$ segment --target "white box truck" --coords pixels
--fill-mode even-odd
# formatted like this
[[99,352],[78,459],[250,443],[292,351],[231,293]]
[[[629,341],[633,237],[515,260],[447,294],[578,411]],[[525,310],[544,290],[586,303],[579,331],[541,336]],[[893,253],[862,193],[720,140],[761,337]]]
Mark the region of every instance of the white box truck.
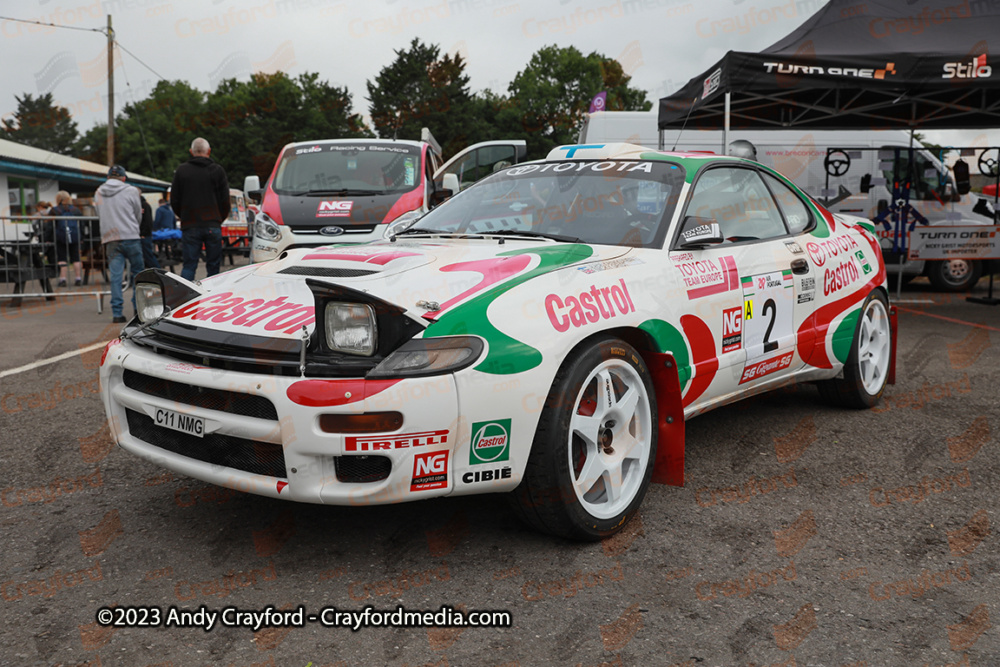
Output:
[[[778,171],[796,183],[801,189],[831,210],[874,219],[893,203],[893,180],[906,175],[911,133],[905,130],[855,131],[796,129],[792,130],[730,130],[729,141],[746,140],[754,144],[759,162]],[[914,179],[909,195],[909,204],[927,223],[909,217],[909,223],[935,225],[993,225],[992,212],[973,194],[959,194],[954,175],[938,158],[918,142],[914,142]],[[902,273],[904,280],[925,274],[938,289],[953,291],[971,290],[982,274],[998,271],[997,262],[979,260],[905,261],[901,265],[899,248],[894,249],[894,230],[877,224],[888,272]],[[599,112],[589,115],[579,136],[580,145],[619,142],[637,143],[655,148],[661,147],[656,112]],[[662,150],[722,152],[722,132],[688,128],[680,132],[674,129],[663,132]]]

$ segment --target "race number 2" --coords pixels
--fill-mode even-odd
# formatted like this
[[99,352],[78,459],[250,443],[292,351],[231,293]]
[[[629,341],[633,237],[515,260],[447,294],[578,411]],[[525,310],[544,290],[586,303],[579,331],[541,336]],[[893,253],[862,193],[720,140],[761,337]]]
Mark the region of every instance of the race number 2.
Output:
[[747,366],[763,358],[780,351],[792,348],[794,342],[793,329],[793,315],[794,291],[791,271],[779,271],[742,278],[743,298],[743,338],[747,356],[746,361]]

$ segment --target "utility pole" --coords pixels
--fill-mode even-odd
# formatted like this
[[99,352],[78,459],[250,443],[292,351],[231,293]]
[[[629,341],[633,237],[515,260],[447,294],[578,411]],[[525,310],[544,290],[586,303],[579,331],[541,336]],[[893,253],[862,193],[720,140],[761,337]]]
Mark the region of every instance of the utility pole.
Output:
[[112,25],[112,18],[110,14],[107,15],[107,37],[108,41],[107,46],[108,70],[108,111],[107,134],[107,159],[109,168],[114,164],[114,77],[113,73],[114,63],[114,35]]

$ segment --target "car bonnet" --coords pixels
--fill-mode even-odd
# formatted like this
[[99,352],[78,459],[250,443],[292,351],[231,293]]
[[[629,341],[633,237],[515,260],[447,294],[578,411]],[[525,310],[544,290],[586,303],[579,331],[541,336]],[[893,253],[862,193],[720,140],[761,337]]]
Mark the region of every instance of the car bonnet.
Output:
[[407,315],[428,325],[474,300],[494,298],[538,275],[577,264],[614,259],[630,251],[627,247],[512,240],[477,239],[467,240],[381,242],[357,246],[331,246],[290,251],[274,261],[231,271],[201,282],[206,293],[175,309],[168,317],[180,323],[229,332],[288,339],[301,338],[303,325],[310,334],[315,326],[314,299],[306,280],[330,284],[365,293],[404,309]]

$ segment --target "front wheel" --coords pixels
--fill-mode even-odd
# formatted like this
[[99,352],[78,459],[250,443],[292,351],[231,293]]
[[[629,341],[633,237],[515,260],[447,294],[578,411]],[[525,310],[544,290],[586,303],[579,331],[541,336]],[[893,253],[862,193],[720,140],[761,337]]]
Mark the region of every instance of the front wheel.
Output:
[[856,328],[849,355],[844,367],[843,377],[818,383],[821,395],[828,400],[846,407],[861,409],[871,408],[878,404],[886,384],[891,358],[891,335],[886,296],[881,291],[875,290],[866,299]]
[[979,261],[961,259],[930,261],[927,271],[928,277],[933,286],[939,290],[951,292],[964,292],[972,289],[980,278],[982,267]]
[[649,486],[657,445],[657,410],[649,373],[638,351],[619,339],[604,339],[586,345],[566,360],[557,374],[542,412],[523,479],[511,497],[511,504],[522,519],[538,530],[574,539],[597,540],[619,531],[637,511]]

